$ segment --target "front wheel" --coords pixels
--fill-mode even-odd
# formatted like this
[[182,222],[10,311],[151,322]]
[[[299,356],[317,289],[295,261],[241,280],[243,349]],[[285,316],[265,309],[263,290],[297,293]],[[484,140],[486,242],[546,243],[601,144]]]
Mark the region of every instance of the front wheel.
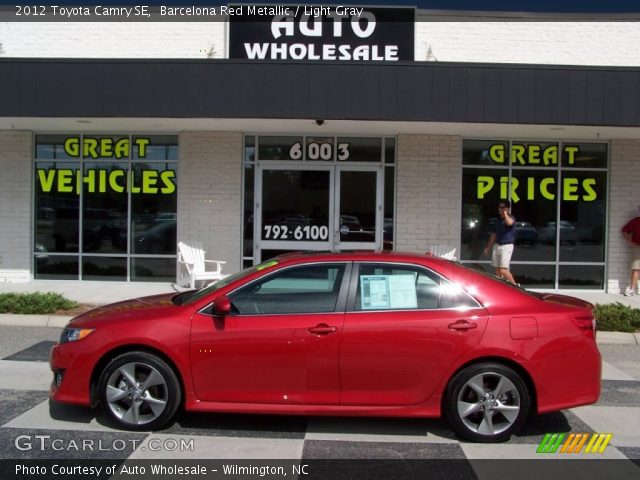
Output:
[[456,434],[461,437],[472,441],[489,443],[506,441],[522,426],[529,412],[531,401],[527,386],[518,373],[506,366],[495,363],[482,363],[467,367],[452,378],[448,385],[444,403],[445,414]]
[[103,410],[122,428],[129,430],[152,430],[160,428],[169,423],[175,414],[181,402],[181,392],[178,379],[172,368],[163,360],[155,355],[144,352],[130,352],[118,356],[111,361],[102,372],[99,383],[100,401]]

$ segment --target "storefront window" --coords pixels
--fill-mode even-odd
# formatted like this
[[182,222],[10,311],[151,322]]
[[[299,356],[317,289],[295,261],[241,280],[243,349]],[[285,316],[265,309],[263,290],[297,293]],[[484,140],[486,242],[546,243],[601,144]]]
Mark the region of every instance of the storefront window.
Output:
[[81,135],[38,135],[36,139],[35,186],[35,229],[34,248],[35,278],[48,278],[98,280],[175,281],[177,165],[177,136]]
[[530,288],[601,288],[604,284],[606,187],[607,183],[607,144],[553,142],[466,140],[463,147],[463,168],[461,236],[461,260],[491,269],[488,257],[483,257],[482,252],[497,218],[497,205],[500,200],[511,201],[511,210],[516,218],[516,246],[512,260],[511,269],[519,283]]
[[258,138],[258,150],[259,160],[302,160],[304,155],[304,150],[303,137],[290,137],[268,136],[262,136]]

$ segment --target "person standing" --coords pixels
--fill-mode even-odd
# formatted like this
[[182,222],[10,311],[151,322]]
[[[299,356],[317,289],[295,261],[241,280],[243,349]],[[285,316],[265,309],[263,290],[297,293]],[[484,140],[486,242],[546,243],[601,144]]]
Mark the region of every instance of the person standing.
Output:
[[504,201],[500,201],[498,205],[498,217],[495,224],[495,229],[492,229],[488,244],[483,251],[483,255],[487,255],[493,246],[491,265],[496,268],[496,275],[514,284],[517,284],[510,270],[510,263],[514,248],[515,240],[515,226],[516,222],[515,218],[510,212],[509,204]]
[[[623,294],[626,296],[636,295],[638,281],[640,270],[640,217],[637,216],[626,223],[622,229],[622,235],[632,248],[632,257],[630,283]],[[638,209],[640,212],[640,207]]]

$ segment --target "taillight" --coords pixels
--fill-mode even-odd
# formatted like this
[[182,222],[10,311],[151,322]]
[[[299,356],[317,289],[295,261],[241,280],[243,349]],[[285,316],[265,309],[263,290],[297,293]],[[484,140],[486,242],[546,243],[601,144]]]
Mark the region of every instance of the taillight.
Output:
[[596,323],[595,319],[593,315],[585,316],[574,317],[573,320],[578,329],[590,338],[595,339]]

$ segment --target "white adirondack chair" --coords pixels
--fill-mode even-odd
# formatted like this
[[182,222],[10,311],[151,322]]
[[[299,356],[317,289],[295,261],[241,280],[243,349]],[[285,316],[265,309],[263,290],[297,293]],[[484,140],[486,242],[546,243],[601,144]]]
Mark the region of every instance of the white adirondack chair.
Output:
[[[200,242],[187,242],[178,242],[178,285],[187,285],[191,288],[196,288],[196,281],[216,281],[228,276],[222,273],[222,265],[226,263],[225,261],[213,260],[205,260],[205,250]],[[207,264],[215,264],[215,268],[211,270],[206,269]]]
[[456,253],[457,247],[452,247],[448,245],[443,245],[434,245],[429,247],[428,253],[432,255],[451,260],[456,261]]

